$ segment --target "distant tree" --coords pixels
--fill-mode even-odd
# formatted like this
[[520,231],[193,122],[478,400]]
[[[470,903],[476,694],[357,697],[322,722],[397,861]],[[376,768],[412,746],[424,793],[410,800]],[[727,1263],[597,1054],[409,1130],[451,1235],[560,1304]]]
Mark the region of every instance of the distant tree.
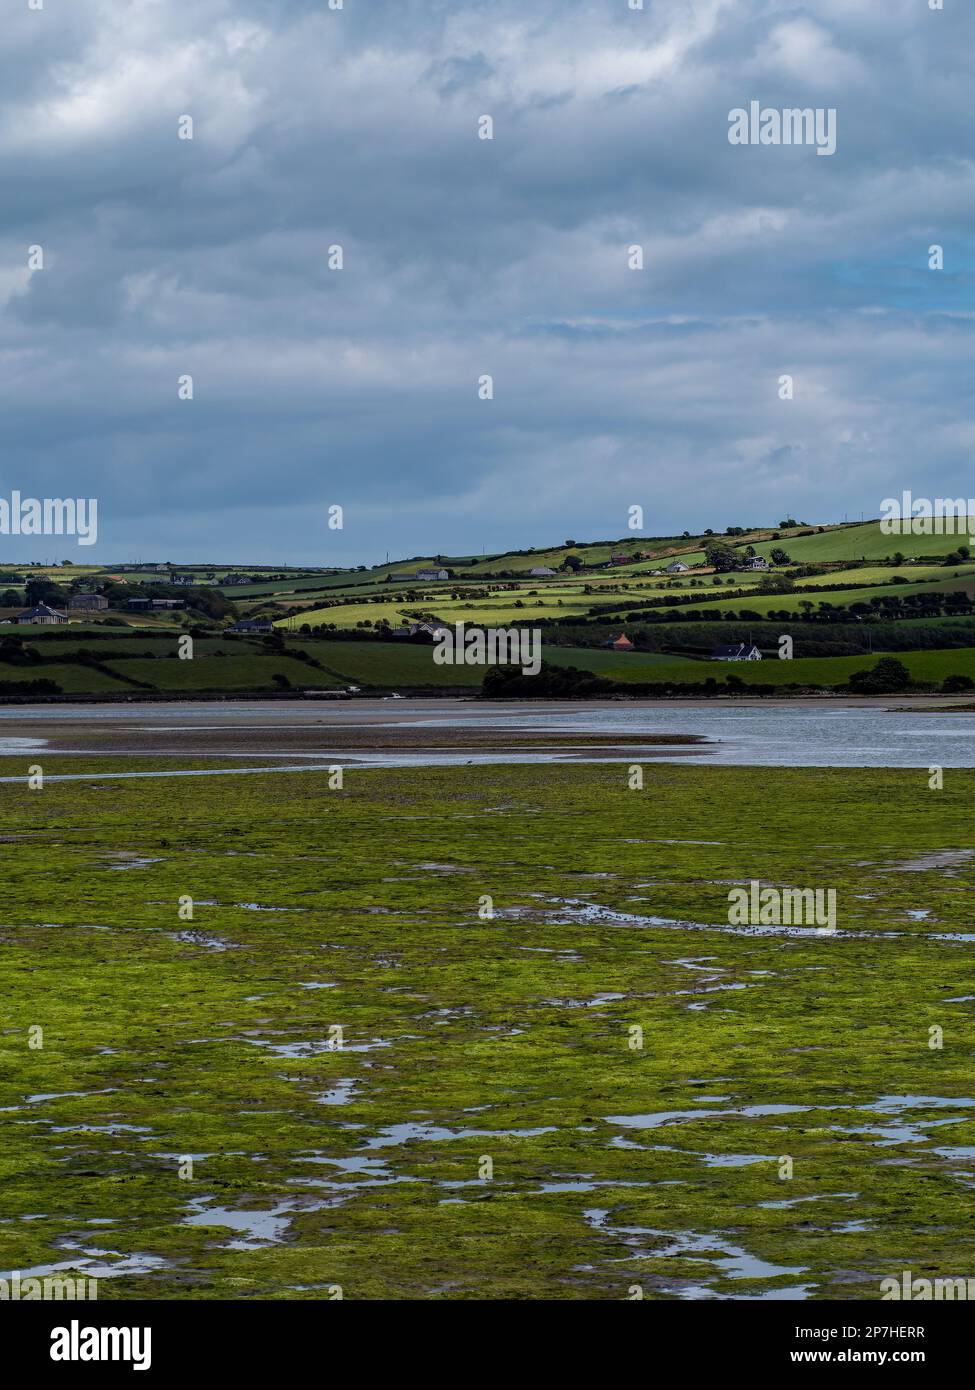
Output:
[[733,570],[737,566],[738,558],[736,551],[730,546],[720,541],[715,540],[708,543],[704,549],[706,563],[718,572],[725,572]]
[[235,611],[233,603],[218,589],[194,586],[184,590],[188,606],[212,619],[224,618],[233,615]]
[[62,588],[44,577],[28,579],[26,586],[26,597],[28,606],[34,606],[44,604],[55,607],[64,602],[65,592]]
[[482,684],[482,696],[488,698],[525,698],[588,696],[612,692],[614,683],[587,670],[581,670],[573,666],[556,667],[542,660],[539,671],[535,675],[525,676],[518,667],[491,667],[485,673]]
[[793,592],[795,588],[794,581],[786,574],[763,574],[759,582],[759,591],[765,594],[786,593]]
[[564,558],[561,568],[571,570],[577,572],[582,569],[582,561],[579,556],[572,554],[567,554]]
[[770,558],[773,564],[779,565],[783,565],[791,563],[790,557],[784,549],[776,547],[771,550]]
[[869,670],[854,673],[849,680],[849,689],[857,693],[874,694],[888,693],[903,690],[912,683],[909,670],[901,661],[891,657],[883,657]]

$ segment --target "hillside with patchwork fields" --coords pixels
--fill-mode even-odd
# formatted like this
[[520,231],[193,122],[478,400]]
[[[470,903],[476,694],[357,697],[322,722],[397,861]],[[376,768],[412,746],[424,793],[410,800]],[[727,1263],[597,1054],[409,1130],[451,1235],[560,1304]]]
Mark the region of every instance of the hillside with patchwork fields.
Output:
[[623,689],[688,686],[793,689],[841,689],[885,655],[898,657],[913,687],[962,689],[975,675],[975,563],[965,535],[885,535],[878,521],[811,526],[794,523],[777,527],[728,527],[724,533],[586,541],[481,556],[440,554],[351,569],[230,564],[0,567],[0,698],[114,696],[129,698],[190,694],[371,691],[475,689],[485,676],[482,665],[436,664],[432,654],[438,629],[516,629],[536,632],[548,665],[593,673]]

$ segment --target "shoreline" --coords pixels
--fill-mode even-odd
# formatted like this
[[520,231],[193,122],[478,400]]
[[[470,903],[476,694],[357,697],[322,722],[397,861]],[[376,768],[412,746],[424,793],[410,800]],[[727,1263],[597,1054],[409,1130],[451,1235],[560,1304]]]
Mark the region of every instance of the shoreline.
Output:
[[471,712],[501,708],[508,710],[564,709],[568,710],[614,708],[623,705],[629,708],[784,708],[798,705],[882,709],[895,713],[927,708],[960,713],[975,712],[975,703],[959,703],[965,694],[903,693],[886,695],[814,694],[751,696],[741,694],[701,696],[658,696],[617,694],[574,698],[562,696],[501,699],[484,699],[467,687],[415,692],[404,686],[397,690],[303,695],[294,691],[242,692],[155,692],[149,693],[31,696],[0,696],[0,719],[6,709],[27,711],[76,706],[80,709],[103,706],[122,709],[158,705],[293,705],[296,709],[320,711],[398,702],[436,706],[462,704]]

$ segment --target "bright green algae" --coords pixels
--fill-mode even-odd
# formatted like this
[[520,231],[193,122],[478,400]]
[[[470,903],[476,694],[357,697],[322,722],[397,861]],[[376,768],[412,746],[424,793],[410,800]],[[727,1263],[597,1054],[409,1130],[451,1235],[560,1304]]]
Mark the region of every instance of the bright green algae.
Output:
[[[646,790],[629,791],[625,764],[346,771],[341,792],[321,773],[0,785],[5,896],[0,927],[0,1272],[89,1262],[135,1272],[101,1273],[98,1297],[325,1298],[338,1285],[346,1298],[626,1298],[635,1284],[648,1296],[877,1298],[882,1277],[975,1275],[971,1196],[975,1176],[971,943],[935,936],[973,932],[969,859],[925,859],[969,847],[975,772],[947,771],[944,791],[929,791],[927,771],[723,768],[645,763]],[[729,886],[750,881],[837,889],[837,936],[735,935],[727,931]],[[47,757],[45,773],[172,767],[172,763]],[[710,929],[631,923],[609,912],[714,925]],[[182,895],[197,900],[192,923],[177,916]],[[196,1155],[192,1179],[179,1177],[179,1156]],[[6,758],[0,774],[22,775],[25,760]],[[342,1026],[345,1047],[328,1051],[331,1026]],[[481,895],[493,897],[494,919],[478,917]],[[30,1027],[43,1027],[43,1049],[29,1047]]]

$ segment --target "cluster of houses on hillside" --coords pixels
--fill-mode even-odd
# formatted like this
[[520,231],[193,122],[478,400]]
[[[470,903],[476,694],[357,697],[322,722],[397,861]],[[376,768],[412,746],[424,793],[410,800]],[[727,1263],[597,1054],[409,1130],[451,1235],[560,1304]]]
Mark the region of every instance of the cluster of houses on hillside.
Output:
[[[65,624],[69,621],[68,614],[42,603],[18,613],[13,619],[14,624],[33,625],[50,625]],[[128,599],[127,608],[136,611],[153,611],[185,608],[183,600],[163,599],[140,599]],[[241,619],[226,630],[231,633],[252,634],[271,634],[274,629],[270,618]],[[102,595],[88,594],[77,594],[69,600],[69,610],[85,612],[101,610],[108,607],[108,602]]]
[[[68,614],[45,603],[40,603],[15,615],[12,622],[19,625],[55,625],[69,622]],[[82,592],[70,596],[67,607],[69,612],[87,613],[106,611],[109,607],[109,601],[105,596],[95,593]],[[132,598],[127,601],[126,608],[132,611],[151,611],[180,609],[186,607],[183,600],[169,599]]]
[[[679,559],[675,559],[663,570],[655,570],[651,572],[654,576],[665,573],[670,575],[688,573],[691,567]],[[747,558],[739,568],[748,571],[763,571],[769,568],[767,561],[764,557],[758,555]]]
[[[67,614],[43,602],[16,615],[13,620],[16,624],[39,624],[50,625],[68,622]],[[104,611],[109,607],[109,602],[104,596],[94,593],[79,593],[71,596],[68,601],[68,610],[81,612]]]

